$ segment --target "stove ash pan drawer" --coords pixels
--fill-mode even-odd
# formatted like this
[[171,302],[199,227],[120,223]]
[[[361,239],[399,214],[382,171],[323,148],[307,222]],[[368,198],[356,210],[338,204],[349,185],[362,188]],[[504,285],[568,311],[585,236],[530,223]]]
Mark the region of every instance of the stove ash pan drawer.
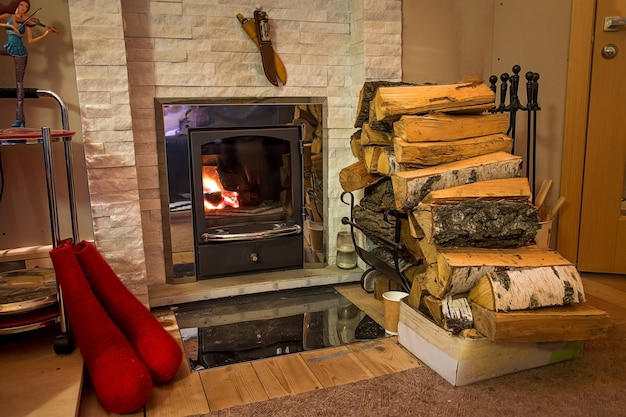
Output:
[[227,275],[261,272],[266,271],[303,268],[303,235],[299,234],[294,236],[260,239],[249,241],[222,242],[197,245],[195,257],[197,279],[205,279],[216,278]]

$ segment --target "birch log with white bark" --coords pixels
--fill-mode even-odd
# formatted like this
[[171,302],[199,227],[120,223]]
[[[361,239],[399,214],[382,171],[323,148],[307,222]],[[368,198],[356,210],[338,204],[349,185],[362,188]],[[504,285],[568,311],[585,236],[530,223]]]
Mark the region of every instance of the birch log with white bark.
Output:
[[585,298],[582,280],[579,273],[574,265],[555,265],[541,267],[525,268],[496,269],[487,273],[479,279],[468,295],[470,302],[478,304],[488,309],[496,311],[504,311],[523,310],[551,306],[559,306],[584,302]]
[[391,176],[397,208],[403,211],[414,208],[429,192],[476,182],[495,179],[521,177],[523,160],[521,157],[505,152],[497,152],[431,167],[395,173]]

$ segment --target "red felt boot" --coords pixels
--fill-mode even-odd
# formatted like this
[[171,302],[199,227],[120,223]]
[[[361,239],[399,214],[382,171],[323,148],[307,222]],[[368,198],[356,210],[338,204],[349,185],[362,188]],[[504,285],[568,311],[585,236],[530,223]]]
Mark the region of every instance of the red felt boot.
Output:
[[95,393],[105,409],[112,413],[122,414],[137,411],[146,403],[150,396],[152,388],[152,382],[150,374],[122,333],[111,320],[93,293],[76,258],[71,242],[64,241],[49,253],[55,270],[57,280],[62,290],[64,304],[71,330],[82,355],[92,381]]
[[139,357],[151,372],[153,381],[161,383],[171,380],[175,375],[180,366],[182,358],[182,351],[178,343],[161,325],[153,315],[125,286],[93,244],[83,241],[74,248],[79,263],[96,295],[109,315],[125,335],[135,350]]

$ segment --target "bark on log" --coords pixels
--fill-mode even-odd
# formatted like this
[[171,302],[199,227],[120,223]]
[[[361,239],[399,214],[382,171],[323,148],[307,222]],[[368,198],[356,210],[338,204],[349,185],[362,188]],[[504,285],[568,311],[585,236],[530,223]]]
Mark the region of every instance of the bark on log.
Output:
[[394,121],[405,115],[423,114],[434,111],[474,111],[479,114],[492,107],[495,101],[495,95],[486,84],[463,83],[443,85],[429,85],[394,87],[379,87],[375,92],[374,97],[370,102],[369,121]]
[[584,303],[565,306],[539,308],[541,309],[504,312],[495,312],[473,303],[471,307],[475,328],[482,334],[492,341],[504,343],[509,342],[521,343],[528,342],[556,342],[594,339],[606,336],[610,324],[608,314]]
[[502,134],[506,132],[509,124],[509,118],[507,114],[491,114],[487,113],[479,115],[452,115],[441,113],[434,113],[420,116],[408,115],[402,116],[398,121],[394,122],[394,136],[398,137],[410,143],[428,141],[447,141],[496,134]]
[[414,208],[429,192],[475,182],[503,178],[521,177],[522,173],[523,158],[504,152],[497,152],[464,160],[422,169],[394,173],[391,177],[396,201],[396,207],[403,211]]
[[513,142],[511,138],[503,134],[491,135],[445,142],[424,142],[410,143],[405,141],[400,138],[394,138],[394,151],[398,162],[425,165],[429,166],[452,162],[500,151],[511,153]]
[[[411,83],[387,81],[368,81],[363,84],[360,93],[354,127],[357,128],[361,128],[364,122],[369,121],[370,107],[370,103],[379,87],[396,87],[414,85],[416,85]],[[388,129],[379,129],[382,130],[391,130],[391,124]]]
[[376,183],[365,187],[364,194],[359,203],[364,208],[371,211],[380,213],[391,209],[395,209],[395,202],[391,179],[387,178],[384,178]]
[[359,226],[365,229],[376,238],[381,238],[389,242],[393,242],[395,233],[395,217],[389,216],[386,221],[384,213],[379,213],[368,210],[359,205],[353,206],[352,215],[355,223]]
[[535,246],[527,246],[514,249],[451,248],[437,248],[437,262],[428,266],[425,277],[425,287],[429,293],[439,298],[470,291],[485,274],[501,269],[520,270],[548,267],[567,266],[572,264],[556,252],[546,249],[541,249]]
[[520,269],[515,268],[503,269],[498,268],[488,272],[477,281],[468,296],[471,302],[495,311],[503,311],[522,310],[584,302],[585,298],[582,280],[574,265],[555,265]]
[[534,243],[538,225],[538,216],[537,209],[526,200],[503,199],[498,201],[492,201],[481,199],[475,199],[457,202],[435,202],[430,204],[420,203],[415,210],[418,223],[425,234],[425,238],[431,243],[442,246],[455,246],[462,247],[469,246],[487,248],[500,248],[517,247]]
[[385,177],[374,175],[369,173],[363,161],[357,161],[347,167],[345,167],[340,171],[339,178],[340,184],[345,192],[351,192],[375,183]]

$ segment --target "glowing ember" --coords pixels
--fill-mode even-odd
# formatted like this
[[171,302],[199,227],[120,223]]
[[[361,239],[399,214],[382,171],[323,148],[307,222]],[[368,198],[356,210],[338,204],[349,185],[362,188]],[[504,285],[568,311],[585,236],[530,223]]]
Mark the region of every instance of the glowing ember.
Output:
[[238,193],[233,191],[224,190],[219,181],[216,166],[203,166],[202,169],[204,204],[205,210],[219,210],[229,206],[235,208],[239,208]]

